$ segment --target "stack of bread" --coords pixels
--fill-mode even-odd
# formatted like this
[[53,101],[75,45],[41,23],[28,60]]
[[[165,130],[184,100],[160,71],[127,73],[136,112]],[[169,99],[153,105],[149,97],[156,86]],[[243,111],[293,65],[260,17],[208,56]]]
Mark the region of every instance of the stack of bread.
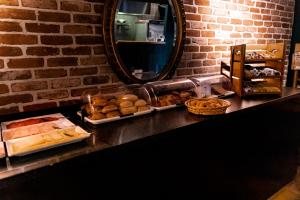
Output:
[[190,91],[182,91],[178,92],[179,91],[173,91],[168,94],[162,95],[158,97],[157,107],[158,106],[160,107],[167,106],[178,104],[182,104],[187,100],[193,97],[193,93]]
[[136,95],[132,94],[122,94],[124,95],[106,97],[96,96],[92,97],[90,102],[87,104],[83,106],[83,111],[84,109],[87,114],[88,118],[92,120],[101,120],[101,119],[117,117],[121,116],[128,115],[138,112],[146,111],[150,109],[150,107],[145,100],[140,98]]

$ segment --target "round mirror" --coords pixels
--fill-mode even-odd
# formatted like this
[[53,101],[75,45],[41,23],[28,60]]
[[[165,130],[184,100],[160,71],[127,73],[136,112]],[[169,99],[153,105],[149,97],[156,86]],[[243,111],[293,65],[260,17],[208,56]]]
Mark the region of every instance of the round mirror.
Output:
[[185,32],[185,18],[183,4],[181,0],[109,0],[105,2],[103,22],[103,30],[104,42],[109,62],[119,78],[126,83],[143,83],[151,81],[160,80],[171,77],[174,73],[183,51]]

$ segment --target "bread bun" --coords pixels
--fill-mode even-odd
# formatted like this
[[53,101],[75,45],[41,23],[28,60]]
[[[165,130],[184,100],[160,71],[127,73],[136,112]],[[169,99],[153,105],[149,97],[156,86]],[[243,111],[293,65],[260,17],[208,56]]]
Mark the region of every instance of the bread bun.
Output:
[[141,99],[137,99],[139,100],[135,101],[135,106],[139,107],[143,106],[147,106],[145,105],[147,104],[145,100]]
[[93,106],[106,106],[108,103],[109,102],[105,99],[98,97],[92,97],[92,100],[91,101]]
[[130,94],[125,94],[127,95],[123,95],[119,98],[122,100],[130,101],[134,102],[139,99],[138,98],[136,95]]
[[100,120],[106,118],[104,114],[100,113],[94,113],[88,116],[88,118],[92,120]]
[[119,106],[121,107],[119,108],[123,108],[132,107],[133,106],[133,102],[131,101],[126,101],[128,100],[124,101],[121,101]]
[[118,107],[115,105],[110,105],[103,107],[103,108],[101,112],[104,113],[112,112],[113,111],[118,110]]
[[106,114],[107,119],[108,118],[116,117],[120,116],[120,113],[117,111],[113,111]]
[[181,98],[186,98],[192,96],[192,93],[188,91],[181,91],[179,95]]
[[150,107],[146,105],[147,106],[144,106],[138,107],[138,112],[140,112],[150,110]]
[[135,106],[131,106],[131,107],[120,108],[120,111],[122,115],[126,115],[131,114],[137,112],[137,108]]

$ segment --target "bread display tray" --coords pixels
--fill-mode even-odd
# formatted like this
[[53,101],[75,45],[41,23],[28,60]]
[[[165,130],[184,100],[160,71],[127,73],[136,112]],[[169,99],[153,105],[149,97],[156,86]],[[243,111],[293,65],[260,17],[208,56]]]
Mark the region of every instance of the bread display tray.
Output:
[[5,153],[4,144],[3,142],[0,142],[0,159],[5,157]]
[[[150,109],[145,111],[137,112],[134,113],[129,115],[121,116],[120,116],[109,118],[97,120],[92,120],[87,117],[84,117],[84,120],[90,123],[95,125],[105,123],[119,120],[123,119],[130,118],[142,115],[148,114],[152,112],[153,112],[154,108],[152,107],[150,107]],[[78,111],[77,113],[81,118],[81,111]]]
[[159,111],[161,111],[173,108],[180,107],[184,106],[184,104],[172,104],[174,105],[164,106],[158,107],[154,107],[153,106],[154,110]]
[[87,132],[78,126],[74,126],[63,129],[59,129],[52,131],[35,135],[33,135],[21,138],[14,139],[6,141],[6,145],[7,151],[8,156],[22,156],[49,149],[56,147],[65,145],[81,141],[89,137],[90,133]]

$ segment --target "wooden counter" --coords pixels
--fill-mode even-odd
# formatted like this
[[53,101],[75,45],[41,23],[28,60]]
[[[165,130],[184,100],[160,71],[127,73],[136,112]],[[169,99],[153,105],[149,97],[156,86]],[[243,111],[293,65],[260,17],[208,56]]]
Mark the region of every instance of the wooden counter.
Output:
[[[86,141],[22,157],[7,158],[0,161],[0,199],[17,199],[25,196],[29,199],[36,198],[50,199],[95,197],[99,191],[102,196],[113,195],[107,190],[110,186],[119,191],[128,191],[123,194],[113,194],[127,197],[136,196],[141,192],[154,198],[173,197],[182,195],[186,198],[191,195],[203,196],[197,190],[205,195],[216,195],[210,199],[227,196],[233,199],[262,199],[270,195],[292,179],[296,169],[297,148],[300,143],[290,120],[298,116],[298,112],[287,112],[291,115],[285,117],[280,108],[292,101],[300,97],[300,89],[285,88],[281,97],[275,96],[266,98],[244,99],[235,96],[227,99],[233,103],[225,115],[208,117],[198,116],[188,113],[185,107],[176,108],[134,118],[127,119],[95,126],[84,124],[83,128],[93,133],[91,138]],[[60,112],[80,126],[80,119],[75,114],[76,110],[65,110]],[[134,194],[129,192],[130,186],[129,179],[133,180]],[[98,185],[103,191],[89,181],[94,178],[99,181]],[[238,127],[237,123],[245,127],[245,129]],[[156,182],[153,186],[152,181]]]

